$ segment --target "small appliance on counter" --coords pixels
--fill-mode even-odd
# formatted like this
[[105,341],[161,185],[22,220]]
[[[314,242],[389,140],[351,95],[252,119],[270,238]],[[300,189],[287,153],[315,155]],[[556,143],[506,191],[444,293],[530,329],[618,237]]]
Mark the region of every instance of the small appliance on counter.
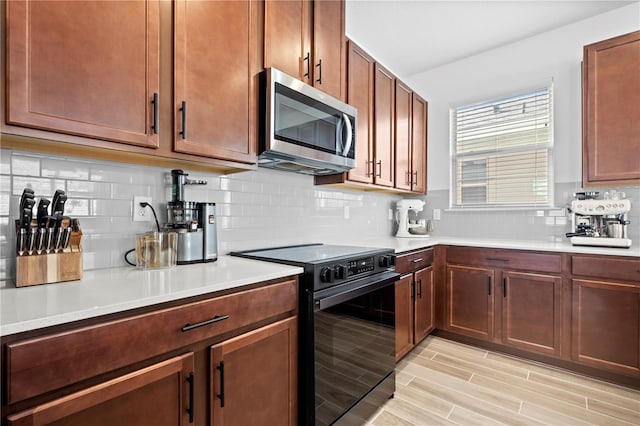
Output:
[[566,234],[573,245],[631,248],[632,241],[627,237],[627,225],[630,223],[627,216],[631,209],[631,200],[620,197],[617,193],[609,199],[601,200],[597,199],[599,193],[595,192],[573,194],[575,197],[570,206],[572,231]]
[[[19,287],[81,279],[83,274],[83,265],[81,241],[82,233],[78,219],[65,216],[64,213],[67,196],[63,190],[56,190],[51,201],[42,196],[36,205],[34,191],[29,188],[24,188],[19,204],[19,212],[20,218],[15,221],[16,237],[16,274],[15,285]],[[34,206],[36,210],[36,218],[32,217]]]
[[171,170],[172,182],[172,200],[167,204],[168,222],[164,228],[168,231],[173,231],[177,233],[177,265],[204,262],[211,262],[217,260],[218,255],[217,248],[217,239],[215,203],[187,201],[184,200],[184,185],[204,185],[208,182],[201,180],[192,180],[185,178],[189,175],[180,169]]
[[419,238],[430,237],[430,233],[432,230],[431,222],[423,219],[419,220],[418,219],[412,220],[409,218],[410,212],[417,217],[417,213],[423,211],[424,206],[426,203],[419,199],[404,199],[396,202],[396,208],[398,212],[398,230],[395,237],[406,238]]

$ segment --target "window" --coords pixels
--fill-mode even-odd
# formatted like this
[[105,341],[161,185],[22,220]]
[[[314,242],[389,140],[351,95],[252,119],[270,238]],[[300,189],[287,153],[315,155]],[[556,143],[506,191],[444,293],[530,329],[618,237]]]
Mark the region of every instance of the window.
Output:
[[553,144],[552,105],[552,87],[547,87],[519,95],[475,105],[459,107],[452,111],[452,129],[451,208],[520,207],[549,207],[552,202],[552,165],[551,160]]

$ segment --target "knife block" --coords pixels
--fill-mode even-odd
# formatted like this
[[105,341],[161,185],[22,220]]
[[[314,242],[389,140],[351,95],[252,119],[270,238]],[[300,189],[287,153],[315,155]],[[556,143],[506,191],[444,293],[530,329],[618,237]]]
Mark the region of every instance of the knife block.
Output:
[[73,231],[71,234],[69,247],[63,251],[57,253],[24,255],[20,256],[16,255],[16,277],[15,281],[16,287],[22,287],[66,281],[78,280],[82,278],[83,274],[83,262],[81,242],[82,231]]

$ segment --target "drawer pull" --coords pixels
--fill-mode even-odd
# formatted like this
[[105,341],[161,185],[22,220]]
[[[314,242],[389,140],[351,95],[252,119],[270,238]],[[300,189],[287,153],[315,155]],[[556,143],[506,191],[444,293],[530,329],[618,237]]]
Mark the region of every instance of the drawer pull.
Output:
[[418,263],[422,262],[423,260],[422,258],[418,258],[416,259],[412,259],[411,262],[415,264]]
[[487,257],[486,260],[489,261],[505,262],[509,262],[509,259],[501,258]]
[[181,330],[183,332],[189,331],[194,329],[197,328],[208,325],[225,320],[229,318],[229,316],[227,315],[220,316],[216,315],[214,318],[201,322],[195,324],[191,324],[187,323]]
[[189,384],[189,405],[186,410],[189,415],[189,423],[193,423],[194,407],[194,374],[192,371],[187,378],[186,380]]

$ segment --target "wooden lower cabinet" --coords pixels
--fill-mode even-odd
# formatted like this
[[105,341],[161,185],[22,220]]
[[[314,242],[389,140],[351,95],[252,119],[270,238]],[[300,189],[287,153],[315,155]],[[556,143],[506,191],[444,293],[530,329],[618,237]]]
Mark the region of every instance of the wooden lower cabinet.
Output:
[[629,375],[640,377],[640,284],[627,284],[620,282],[573,279],[572,284],[573,295],[572,318],[572,359],[583,364]]
[[152,310],[141,308],[141,312],[110,320],[95,319],[74,328],[68,324],[55,326],[47,333],[38,330],[2,337],[2,425],[145,425],[264,424],[295,425],[297,409],[297,329],[298,281],[294,276],[245,290],[217,296],[203,296],[185,303],[176,302]]
[[448,265],[446,269],[446,313],[445,328],[450,331],[485,340],[492,340],[494,331],[494,270],[485,268]]
[[240,426],[254,424],[296,425],[297,397],[297,316],[264,327],[218,344],[211,347],[210,386],[211,425],[236,425]]
[[562,307],[562,280],[560,276],[548,275],[510,271],[504,271],[502,283],[502,342],[511,346],[555,356],[560,356]]
[[414,346],[414,332],[413,321],[414,299],[413,274],[403,275],[395,285],[395,323],[396,345],[396,360],[398,360],[408,353]]
[[395,324],[396,340],[396,360],[398,361],[409,352],[435,329],[435,295],[433,259],[433,249],[428,249],[411,253],[398,258],[396,270],[404,274],[395,285],[395,294],[396,320]]
[[53,424],[60,425],[74,425],[111,426],[117,424],[131,426],[164,425],[168,426],[189,424],[192,414],[193,388],[191,384],[194,370],[194,353],[187,353],[133,372],[61,398],[39,405],[20,413],[8,417],[7,423],[11,426],[31,425],[30,426]]
[[[524,350],[556,357],[561,357],[563,297],[560,255],[500,250],[489,250],[456,247],[447,250],[447,260],[445,286],[446,299],[444,328],[451,332]],[[515,266],[522,271],[506,268]],[[496,263],[503,267],[494,267]]]

